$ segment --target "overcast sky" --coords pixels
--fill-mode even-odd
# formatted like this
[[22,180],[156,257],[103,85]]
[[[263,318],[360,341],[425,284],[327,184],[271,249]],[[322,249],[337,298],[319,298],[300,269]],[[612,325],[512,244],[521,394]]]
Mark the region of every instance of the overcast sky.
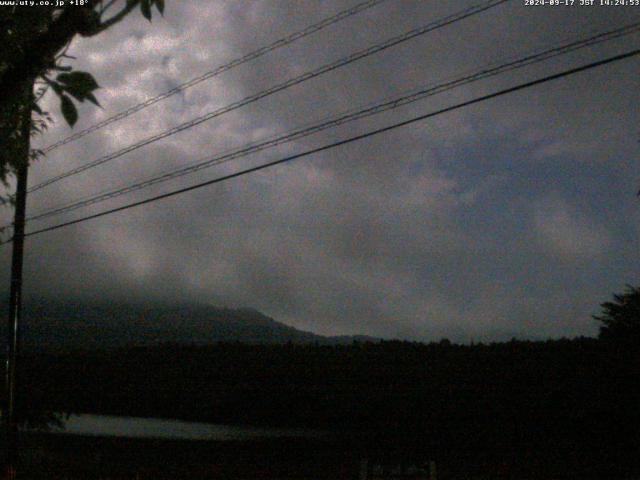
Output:
[[[638,57],[479,104],[261,172],[117,214],[30,238],[26,245],[25,294],[30,296],[118,301],[169,300],[255,308],[292,326],[324,334],[364,334],[413,339],[469,341],[595,335],[598,327],[591,315],[626,284],[638,284],[640,219],[638,150],[640,146],[639,61]],[[640,7],[529,7],[521,0],[512,1],[291,88],[37,192],[27,202],[31,213],[129,183],[415,88],[462,76],[490,64],[640,19]],[[45,104],[58,120],[36,144],[46,145],[349,6],[358,0],[168,0],[164,18],[156,14],[151,25],[137,12],[111,30],[91,39],[78,39],[71,47],[75,68],[92,72],[103,88],[96,93],[104,109],[83,105],[74,131],[60,119],[56,97],[46,97]],[[390,0],[268,55],[234,69],[47,155],[30,170],[31,185],[358,50],[481,1]],[[448,92],[363,121],[350,124],[61,217],[30,224],[30,229],[50,225],[255,165],[402,120],[531,79],[640,46],[637,34]],[[4,278],[8,285],[10,248],[0,251]]]

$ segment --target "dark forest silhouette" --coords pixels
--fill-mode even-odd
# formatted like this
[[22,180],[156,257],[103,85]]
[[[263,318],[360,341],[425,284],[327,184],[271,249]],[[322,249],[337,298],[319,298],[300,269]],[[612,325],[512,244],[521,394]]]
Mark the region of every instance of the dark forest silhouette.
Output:
[[602,313],[593,317],[602,323],[600,329],[599,338],[607,341],[611,341],[628,344],[632,347],[640,344],[640,287],[635,287],[628,285],[622,294],[614,294],[613,301],[606,302],[601,305],[602,309]]
[[224,344],[208,347],[169,346],[126,349],[106,354],[80,354],[27,358],[23,378],[30,380],[28,400],[33,408],[61,411],[163,417],[223,423],[324,428],[351,435],[358,447],[370,451],[440,458],[444,461],[496,465],[504,461],[540,468],[606,471],[637,470],[640,457],[638,367],[640,363],[639,349],[620,348],[619,344],[584,338],[543,342],[511,342],[499,344],[466,346],[393,342],[344,346],[256,345]]
[[312,428],[332,431],[341,451],[383,462],[437,460],[452,476],[481,471],[493,478],[501,471],[518,478],[547,478],[556,474],[569,478],[620,478],[640,472],[640,392],[638,374],[640,370],[640,345],[634,339],[640,324],[637,307],[640,289],[629,287],[625,293],[602,305],[602,314],[596,317],[603,325],[599,339],[590,338],[456,345],[446,340],[429,344],[401,341],[353,342],[349,345],[219,343],[211,345],[170,344],[56,354],[31,354],[23,357],[21,378],[26,380],[20,404],[30,412],[47,411],[172,418],[228,424]]

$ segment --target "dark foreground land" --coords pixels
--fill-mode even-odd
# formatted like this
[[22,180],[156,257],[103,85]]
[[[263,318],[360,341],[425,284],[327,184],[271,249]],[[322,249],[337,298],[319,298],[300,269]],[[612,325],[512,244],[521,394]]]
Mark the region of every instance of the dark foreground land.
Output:
[[[32,434],[22,439],[22,458],[19,479],[39,480],[112,479],[284,479],[361,479],[362,460],[367,459],[367,479],[429,479],[429,455],[414,445],[386,444],[387,448],[367,449],[362,441],[342,440],[327,441],[292,439],[229,442],[139,439],[39,434]],[[586,451],[570,459],[532,453],[522,458],[480,456],[470,453],[466,455],[439,452],[437,463],[437,478],[443,480],[538,479],[638,479],[632,474],[623,472],[614,464],[593,470]]]
[[24,439],[23,467],[19,478],[34,479],[241,479],[346,479],[357,478],[357,462],[351,457],[350,452],[325,443],[310,440],[288,439],[264,441],[234,442],[136,439],[37,434]]
[[319,429],[336,432],[331,440],[270,440],[259,442],[227,443],[109,439],[81,439],[68,436],[31,436],[34,474],[37,460],[48,473],[70,471],[66,478],[135,478],[136,471],[142,478],[357,478],[360,459],[368,458],[371,465],[419,464],[435,459],[440,479],[485,478],[539,479],[640,479],[640,350],[634,345],[611,344],[589,338],[543,342],[512,342],[489,345],[457,346],[444,342],[428,345],[398,342],[344,346],[219,344],[205,347],[166,346],[126,349],[101,353],[79,352],[53,356],[25,357],[22,378],[30,380],[23,402],[32,411],[54,411],[169,418],[225,424]]

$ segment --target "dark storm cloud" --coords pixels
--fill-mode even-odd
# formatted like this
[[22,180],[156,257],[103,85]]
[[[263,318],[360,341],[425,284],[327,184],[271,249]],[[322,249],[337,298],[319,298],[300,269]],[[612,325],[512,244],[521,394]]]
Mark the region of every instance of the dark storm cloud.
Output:
[[[638,60],[630,61],[492,101],[300,161],[158,203],[28,240],[26,285],[31,294],[103,298],[195,300],[257,308],[285,322],[322,333],[355,333],[428,339],[446,336],[459,340],[592,334],[596,326],[588,317],[611,292],[636,279],[640,217],[633,193],[637,188]],[[328,115],[476,70],[482,66],[601,29],[616,27],[640,17],[638,9],[568,8],[529,8],[517,0],[285,91],[31,195],[29,208],[35,211],[128,183],[309,123]],[[100,100],[105,109],[82,108],[80,121],[85,126],[346,7],[346,2],[325,1],[205,2],[168,2],[166,16],[150,25],[136,14],[99,38],[79,41],[73,47],[78,67],[93,72],[101,85]],[[392,0],[374,9],[186,91],[83,140],[58,149],[32,169],[32,184],[364,47],[472,4],[460,1]],[[333,130],[127,197],[141,198],[338,139],[629,48],[640,41],[638,35],[463,88],[359,123]],[[46,144],[70,132],[60,120],[42,141]],[[122,203],[122,199],[71,214],[70,218]],[[55,99],[49,98],[48,108],[56,112]]]

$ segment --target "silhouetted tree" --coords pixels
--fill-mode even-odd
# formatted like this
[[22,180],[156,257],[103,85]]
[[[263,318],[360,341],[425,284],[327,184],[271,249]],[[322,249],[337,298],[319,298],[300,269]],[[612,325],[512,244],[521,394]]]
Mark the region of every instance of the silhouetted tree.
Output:
[[640,287],[633,287],[628,285],[625,292],[621,294],[614,294],[614,300],[609,302],[601,303],[602,314],[593,317],[602,323],[600,329],[599,338],[603,340],[611,340],[620,341],[631,344],[640,345]]
[[[59,98],[61,112],[68,124],[73,126],[77,120],[77,111],[72,99],[81,102],[88,100],[97,105],[97,100],[92,92],[99,87],[92,75],[86,72],[73,71],[71,66],[61,64],[65,60],[73,58],[66,55],[67,48],[76,35],[87,37],[95,36],[125,18],[134,8],[139,7],[143,15],[150,20],[152,5],[163,13],[165,0],[84,0],[72,4],[67,0],[58,6],[20,5],[17,1],[15,6],[0,6],[0,180],[5,186],[19,163],[24,161],[25,142],[29,140],[23,133],[21,126],[31,111],[35,114],[31,124],[31,133],[43,130],[52,117],[38,106],[38,101],[50,87]],[[38,156],[39,152],[31,152],[31,159]],[[0,202],[6,202],[7,198],[0,196]],[[34,85],[37,90],[34,97]]]
[[[87,37],[95,36],[124,19],[130,12],[139,7],[143,16],[150,21],[152,7],[163,13],[165,0],[81,0],[73,3],[69,1],[49,2],[45,5],[29,5],[25,2],[17,2],[12,6],[8,5],[0,6],[0,182],[8,187],[10,177],[16,173],[21,165],[38,157],[42,152],[30,150],[30,137],[46,128],[53,118],[39,107],[38,102],[50,88],[60,98],[60,110],[67,123],[72,126],[77,122],[78,114],[74,101],[79,102],[89,101],[98,106],[98,102],[93,93],[99,86],[89,72],[74,71],[72,66],[62,64],[73,58],[66,54],[69,45],[76,35]],[[21,404],[18,415],[22,422],[40,425],[55,423],[56,415],[44,412],[37,404],[29,403],[35,396],[32,390]],[[0,194],[0,204],[10,201],[11,197]]]

